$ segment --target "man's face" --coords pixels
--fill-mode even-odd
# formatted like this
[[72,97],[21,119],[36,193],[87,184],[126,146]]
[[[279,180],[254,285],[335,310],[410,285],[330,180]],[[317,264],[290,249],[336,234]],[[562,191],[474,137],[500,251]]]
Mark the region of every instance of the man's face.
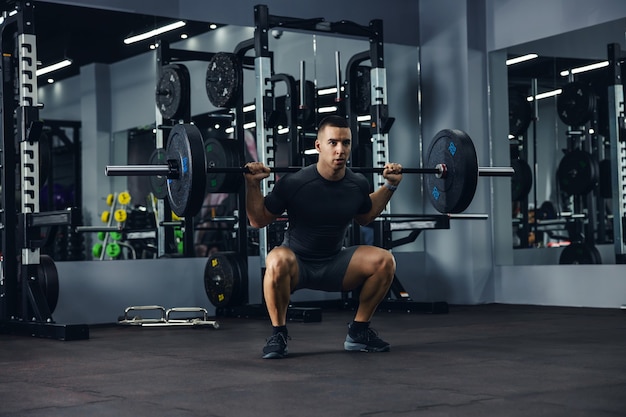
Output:
[[331,126],[326,126],[323,130],[319,131],[315,144],[316,148],[319,153],[319,163],[331,169],[336,170],[341,169],[345,167],[351,152],[351,132],[349,128],[343,128]]

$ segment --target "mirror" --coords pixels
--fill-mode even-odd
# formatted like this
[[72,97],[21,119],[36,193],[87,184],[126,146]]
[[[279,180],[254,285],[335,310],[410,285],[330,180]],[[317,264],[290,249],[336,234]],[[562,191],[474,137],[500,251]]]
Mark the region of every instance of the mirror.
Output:
[[623,42],[626,20],[620,20],[508,48],[505,52],[507,63],[507,91],[498,94],[508,94],[509,130],[508,142],[512,165],[517,171],[511,183],[512,205],[511,222],[514,264],[614,263],[610,184],[607,79],[607,44]]
[[[155,52],[145,51],[110,63],[98,59],[81,65],[79,73],[45,86],[40,79],[40,99],[47,106],[40,112],[43,119],[62,119],[82,121],[81,142],[82,175],[76,180],[82,182],[84,225],[102,226],[101,214],[110,209],[106,199],[111,194],[129,191],[131,195],[130,207],[148,211],[152,210],[146,199],[150,187],[145,178],[104,177],[104,165],[142,164],[149,160],[155,148],[150,142],[154,140],[156,67]],[[300,62],[305,61],[306,78],[316,86],[319,103],[333,103],[333,93],[325,94],[321,91],[335,86],[335,52],[340,51],[340,65],[343,71],[351,57],[369,48],[369,42],[362,38],[341,37],[286,31],[273,33],[269,40],[269,48],[274,54],[274,74],[289,74],[297,80],[300,76]],[[421,159],[418,146],[403,137],[417,140],[418,120],[418,49],[413,46],[385,45],[389,115],[395,119],[390,135],[398,138],[390,142],[390,159],[414,167]],[[210,138],[226,140],[232,136],[230,111],[216,108],[209,100],[205,89],[207,62],[200,60],[180,61],[187,68],[191,82],[190,100],[191,118],[200,129],[204,140]],[[194,220],[196,225],[191,243],[194,256],[205,256],[213,250],[227,250],[232,247],[233,222],[223,218],[234,214],[235,208],[216,197],[216,201],[206,194],[203,210]],[[206,21],[198,33],[185,39],[171,39],[169,47],[188,51],[231,52],[242,42],[253,38],[253,28],[219,25],[218,30],[208,30]],[[421,212],[421,178],[405,178],[407,196],[394,198],[395,212]],[[276,139],[276,165],[302,164],[292,153],[293,142],[286,134],[277,134]],[[257,87],[253,69],[248,63],[243,72],[244,105],[254,103]],[[363,118],[359,135],[363,145],[357,152],[362,166],[371,163],[369,122]],[[254,111],[246,111],[244,115],[246,143],[251,140],[247,157],[254,158],[255,150]],[[100,241],[96,234],[86,234],[84,243],[89,260],[92,248]],[[104,53],[113,48],[120,48],[111,35],[103,37],[105,43],[96,48]],[[301,145],[304,151],[312,146],[313,138],[311,130],[303,133]],[[285,88],[277,85],[276,92],[277,106],[284,106]],[[122,250],[122,255],[128,258],[141,257],[150,252],[134,248],[134,254]],[[162,20],[153,16],[134,15],[138,22]],[[115,17],[112,21],[126,22],[132,15],[123,14]],[[203,230],[218,222],[219,233]],[[58,11],[70,6],[52,5]],[[219,222],[207,220],[207,216],[220,218]],[[303,162],[310,163],[312,157],[306,156]],[[412,247],[424,245],[419,239]],[[254,237],[249,252],[254,253]],[[398,251],[412,249],[409,244]],[[280,239],[280,230],[276,230],[276,239]],[[369,94],[368,88],[363,88],[363,94]],[[56,22],[56,30],[64,26]]]

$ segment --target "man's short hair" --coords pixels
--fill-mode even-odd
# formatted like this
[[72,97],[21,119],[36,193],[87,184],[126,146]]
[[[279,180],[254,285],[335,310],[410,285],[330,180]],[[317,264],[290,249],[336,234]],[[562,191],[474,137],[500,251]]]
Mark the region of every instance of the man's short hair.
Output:
[[318,126],[318,132],[328,126],[342,128],[350,128],[347,119],[343,117],[335,115],[331,115],[326,117],[321,120]]

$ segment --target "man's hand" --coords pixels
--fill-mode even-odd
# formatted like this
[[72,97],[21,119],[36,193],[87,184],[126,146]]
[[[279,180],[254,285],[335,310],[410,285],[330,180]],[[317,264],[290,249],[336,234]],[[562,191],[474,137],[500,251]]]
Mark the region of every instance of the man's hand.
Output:
[[386,163],[383,170],[383,176],[387,181],[390,185],[397,186],[401,182],[402,178],[402,172],[401,174],[402,166],[397,163]]
[[249,173],[244,173],[246,180],[249,181],[260,183],[261,181],[269,176],[271,172],[269,168],[265,166],[262,162],[248,162],[244,167],[248,169]]

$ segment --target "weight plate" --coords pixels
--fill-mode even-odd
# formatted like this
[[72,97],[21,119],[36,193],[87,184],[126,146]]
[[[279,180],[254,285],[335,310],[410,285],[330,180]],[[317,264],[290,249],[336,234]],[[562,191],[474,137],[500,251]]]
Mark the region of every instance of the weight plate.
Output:
[[168,198],[172,211],[179,217],[193,216],[198,213],[202,206],[205,195],[206,181],[206,160],[202,136],[199,130],[195,125],[187,124],[177,124],[172,129],[169,135],[166,151],[166,159],[168,163],[176,167],[178,171],[178,178],[167,180]]
[[509,90],[509,98],[508,102],[509,106],[509,134],[516,137],[522,135],[527,131],[532,119],[532,110],[530,102],[528,102],[526,95],[516,90]]
[[[231,139],[227,139],[221,140],[213,138],[208,138],[204,143],[204,150],[205,148],[207,168],[216,168],[237,167],[241,166],[238,149],[240,145],[238,141]],[[211,193],[233,193],[238,191],[243,181],[243,175],[219,173],[209,171],[206,178],[207,184],[206,192]]]
[[360,115],[370,115],[371,97],[371,88],[370,67],[366,66],[358,66],[356,69],[356,80],[355,78],[356,86],[356,97],[353,97],[353,111]]
[[236,55],[231,53],[218,52],[212,57],[208,64],[206,75],[206,89],[209,100],[215,107],[227,108],[231,108],[236,105],[242,86],[242,68]]
[[163,118],[168,119],[177,119],[182,117],[186,113],[189,106],[190,86],[190,79],[188,69],[183,65],[179,64],[165,65],[161,69],[161,74],[158,80],[156,90],[156,104]]
[[595,96],[589,85],[579,82],[573,82],[564,86],[561,93],[557,97],[557,112],[561,120],[566,124],[570,126],[580,126],[585,124],[592,118],[595,107]]
[[[36,267],[37,280],[48,305],[50,312],[53,313],[57,305],[59,293],[59,285],[58,274],[53,259],[48,255],[40,255],[40,262]],[[18,300],[21,295],[21,290],[22,286],[21,281],[21,274],[22,270],[21,265],[18,265],[18,289],[19,293]]]
[[127,217],[127,213],[126,210],[123,209],[119,209],[114,212],[114,218],[117,222],[121,223],[126,221]]
[[[167,195],[167,180],[166,176],[160,175],[153,175],[149,177],[150,181],[150,185],[152,193],[159,199],[164,199]],[[149,160],[149,164],[154,165],[162,165],[167,164],[165,156],[165,150],[160,148],[154,150],[151,155]]]
[[204,277],[205,291],[212,304],[216,307],[222,307],[235,305],[243,300],[243,275],[245,264],[237,253],[233,252],[215,252],[209,256],[205,268]]
[[[305,82],[304,103],[304,108],[299,108],[297,113],[298,125],[304,128],[310,128],[315,126],[316,104],[316,91],[314,82],[306,80]],[[296,86],[298,97],[300,97],[300,81],[298,81]]]
[[430,200],[435,209],[442,213],[460,213],[467,209],[475,194],[478,177],[478,161],[474,146],[470,138],[466,133],[459,130],[446,129],[439,132],[430,144],[427,155],[426,168],[434,168],[439,164],[446,164],[447,172],[444,177],[438,179],[436,175],[425,175],[426,186]]
[[564,248],[559,259],[559,264],[602,264],[601,256],[597,248],[593,245],[581,242],[574,242]]
[[612,193],[611,162],[609,159],[605,159],[599,162],[599,188],[601,197],[606,198],[612,198]]
[[119,244],[115,243],[110,243],[112,244],[107,244],[106,249],[106,253],[109,257],[113,258],[117,258],[120,254],[121,252],[121,248]]
[[598,163],[588,152],[581,150],[575,150],[566,153],[559,164],[557,171],[557,176],[561,190],[570,195],[585,195],[591,191],[598,183],[599,172]]
[[531,168],[526,161],[516,158],[511,161],[511,166],[514,170],[514,174],[511,178],[511,185],[512,201],[519,201],[528,195],[533,185],[533,176]]
[[130,203],[131,199],[130,193],[126,191],[122,192],[121,192],[118,197],[118,202],[122,205],[126,205]]
[[93,258],[98,258],[101,256],[103,249],[103,244],[99,242],[95,244],[94,244],[92,248],[92,254]]

